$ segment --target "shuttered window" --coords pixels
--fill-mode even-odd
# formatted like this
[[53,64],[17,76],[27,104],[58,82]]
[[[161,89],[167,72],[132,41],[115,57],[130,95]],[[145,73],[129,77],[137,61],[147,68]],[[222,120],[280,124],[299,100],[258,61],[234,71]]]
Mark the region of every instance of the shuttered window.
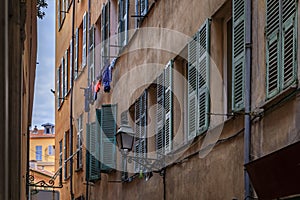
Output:
[[61,7],[61,0],[57,0],[57,19],[58,31],[60,29],[61,25],[61,11],[60,13]]
[[79,53],[78,55],[79,51],[79,32],[77,27],[75,33],[75,37],[74,52],[75,50],[74,54],[75,52],[74,57],[74,78],[75,80],[78,76],[78,57]]
[[136,22],[136,27],[138,27],[140,22],[141,21],[143,20],[143,16],[145,16],[147,14],[148,10],[148,0],[135,0],[135,6]]
[[127,44],[128,40],[128,17],[129,5],[129,1],[127,0],[118,0],[118,19],[119,21],[118,26],[119,42],[119,46],[123,47],[124,46]]
[[77,170],[82,168],[82,141],[83,125],[83,114],[81,114],[77,120],[77,141],[76,145],[77,151],[77,162],[76,166]]
[[94,62],[95,58],[95,52],[94,48],[95,44],[95,29],[93,25],[89,30],[89,45],[88,62],[89,68],[90,74],[89,72],[90,77],[89,78],[90,82],[93,82],[95,79],[95,66]]
[[57,77],[57,86],[56,90],[57,104],[57,109],[59,109],[61,105],[61,67],[62,66],[58,67],[57,72],[56,79]]
[[107,4],[103,6],[102,10],[101,19],[101,45],[102,65],[102,69],[104,66],[106,61],[109,61],[110,57],[109,53],[110,45],[109,47],[110,27],[110,2],[107,3]]
[[166,66],[163,73],[156,79],[157,89],[157,99],[156,122],[156,144],[157,154],[158,158],[163,154],[169,153],[172,149],[173,126],[173,60],[170,60]]
[[82,67],[83,69],[86,65],[87,59],[86,60],[87,56],[87,22],[88,18],[87,13],[86,11],[83,16],[83,28],[82,43]]
[[194,35],[192,39],[188,45],[188,136],[188,140],[194,138],[197,134],[201,134],[208,130],[209,124],[209,116],[206,114],[210,111],[209,84],[209,53],[210,45],[209,41],[210,27],[210,22],[208,19],[201,27],[198,32]]
[[65,67],[64,71],[65,71],[64,83],[65,87],[64,85],[65,91],[65,96],[67,95],[69,87],[68,84],[69,83],[68,78],[68,58],[69,60],[68,55],[68,48],[65,52],[64,63],[64,69]]
[[267,0],[266,2],[267,6],[266,15],[266,61],[267,65],[266,74],[267,86],[266,91],[267,95],[267,99],[271,98],[280,92],[296,82],[296,50],[297,40],[296,31],[297,29],[296,24],[296,20],[297,0],[281,0],[277,1]]
[[[134,148],[134,156],[142,159],[147,157],[147,106],[147,91],[144,91],[144,92],[139,98],[135,104],[135,132],[136,134]],[[141,166],[138,162],[134,162],[134,171],[137,172],[144,171],[147,169],[144,169],[142,165]]]
[[[116,126],[117,106],[115,105],[102,105],[101,115],[100,132],[100,151],[101,171],[104,172],[109,172],[114,169],[115,169],[116,163],[116,150],[115,152],[116,144],[116,140],[115,136],[116,132]],[[99,120],[99,112],[97,109],[97,115]]]
[[66,94],[65,91],[66,91],[65,86],[65,66],[64,62],[65,64],[64,56],[61,60],[61,70],[62,68],[61,77],[61,85],[62,97],[62,101],[64,101],[64,98]]
[[70,42],[69,53],[70,51],[69,60],[70,60],[69,65],[70,80],[69,84],[71,89],[73,82],[72,84],[73,78],[73,42],[71,38]]
[[233,89],[232,94],[232,111],[238,111],[244,108],[244,88],[245,66],[245,0],[234,0],[233,3],[233,53],[232,84]]

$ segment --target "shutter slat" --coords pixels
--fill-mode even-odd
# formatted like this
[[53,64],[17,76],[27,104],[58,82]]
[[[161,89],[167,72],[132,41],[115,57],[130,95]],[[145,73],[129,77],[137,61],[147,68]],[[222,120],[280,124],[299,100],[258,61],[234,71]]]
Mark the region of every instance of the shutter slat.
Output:
[[164,70],[164,90],[165,88],[164,95],[164,105],[165,111],[164,130],[164,134],[165,138],[164,139],[164,143],[165,153],[169,153],[170,152],[172,148],[173,122],[173,92],[172,94],[173,88],[173,60],[170,60]]
[[245,1],[243,0],[234,0],[233,3],[233,67],[232,71],[233,75],[232,86],[233,91],[232,94],[232,110],[234,111],[238,111],[244,108],[244,91],[245,57]]
[[163,125],[164,119],[164,73],[162,73],[157,77],[156,81],[157,87],[157,101],[156,120],[156,125],[157,123],[156,130],[156,147],[157,157],[160,158],[160,154],[163,154],[164,152],[163,146],[164,142],[164,123]]

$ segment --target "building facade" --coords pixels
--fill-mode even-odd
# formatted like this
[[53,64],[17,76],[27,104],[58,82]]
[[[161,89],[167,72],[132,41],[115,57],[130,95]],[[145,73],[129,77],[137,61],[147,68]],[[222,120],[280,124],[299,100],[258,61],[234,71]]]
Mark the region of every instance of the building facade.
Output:
[[55,138],[54,125],[50,123],[48,123],[41,125],[45,128],[39,130],[35,127],[30,133],[30,155],[29,159],[30,163],[30,168],[33,169],[45,170],[54,173],[55,171]]
[[0,14],[1,27],[0,36],[0,61],[1,65],[0,72],[1,79],[0,84],[0,104],[1,108],[0,121],[0,127],[2,131],[0,138],[1,150],[0,152],[2,160],[0,166],[0,199],[25,199],[28,194],[28,188],[26,185],[26,179],[28,171],[28,165],[29,153],[28,149],[29,137],[29,128],[31,124],[33,101],[36,61],[37,45],[37,32],[36,27],[37,15],[36,0],[28,1],[6,0],[1,3]]
[[[291,148],[299,149],[299,104],[298,35],[299,18],[298,11],[299,3],[295,0],[264,1],[256,0],[203,0],[199,1],[149,0],[82,0],[78,1],[56,0],[57,5],[56,32],[56,138],[56,170],[60,170],[63,187],[60,193],[60,199],[245,199],[261,198],[265,199],[284,198],[300,194],[300,189],[295,187],[299,172]],[[118,128],[127,121],[134,131],[134,141],[132,150],[127,154],[119,150],[116,138]]]

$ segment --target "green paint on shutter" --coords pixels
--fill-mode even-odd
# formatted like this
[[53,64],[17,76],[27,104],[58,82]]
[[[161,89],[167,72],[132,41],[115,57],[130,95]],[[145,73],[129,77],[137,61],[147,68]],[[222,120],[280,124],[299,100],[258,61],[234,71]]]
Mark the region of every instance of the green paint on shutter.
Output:
[[267,88],[267,98],[271,98],[279,92],[280,70],[279,72],[280,54],[280,34],[279,30],[280,26],[279,3],[279,1],[267,0],[266,3],[267,3],[266,36],[267,40],[266,41],[266,47],[267,53],[266,51],[266,56],[267,62],[266,60],[267,68],[266,74],[267,76],[266,82]]
[[198,103],[198,111],[197,134],[201,134],[208,130],[209,122],[209,115],[206,114],[210,111],[209,105],[210,100],[209,95],[209,71],[210,59],[209,55],[210,49],[210,37],[209,39],[210,31],[210,21],[206,20],[205,24],[202,26],[199,32],[199,40],[197,44],[199,44],[199,48],[197,58],[198,62],[197,66],[198,80],[198,93],[197,97]]
[[156,124],[156,147],[157,157],[160,158],[163,153],[164,155],[164,147],[163,149],[164,141],[164,116],[165,118],[164,111],[164,73],[162,73],[157,77],[156,81],[157,87],[157,97]]
[[98,122],[92,122],[90,126],[90,133],[89,138],[90,142],[89,147],[89,155],[90,153],[89,164],[90,167],[89,172],[89,180],[94,181],[99,179],[100,177],[100,172],[99,157],[100,159],[99,144],[100,134],[97,127],[98,127]]
[[282,16],[282,24],[283,22],[282,29],[283,29],[282,36],[282,67],[283,65],[282,71],[283,69],[282,76],[282,82],[281,86],[283,90],[295,82],[297,78],[296,67],[296,52],[297,42],[296,40],[297,36],[296,23],[296,19],[297,1],[295,0],[286,0],[282,2],[283,11]]
[[88,177],[90,177],[89,172],[90,174],[89,170],[90,172],[90,152],[89,154],[90,148],[90,125],[88,124],[86,124],[86,178],[87,182],[90,178]]
[[232,111],[238,111],[244,108],[244,88],[245,66],[245,0],[233,0],[233,54],[232,83]]
[[165,128],[164,127],[165,132],[164,137],[165,135],[164,141],[165,153],[169,153],[171,151],[172,147],[172,143],[173,125],[173,60],[169,61],[169,62],[164,70],[164,90],[165,88],[164,95],[164,104],[165,116],[165,120],[164,124]]
[[100,129],[101,127],[101,139],[100,148],[101,154],[100,152],[101,170],[103,172],[109,172],[114,169],[115,169],[116,162],[115,157],[116,159],[116,151],[115,153],[116,145],[116,140],[115,136],[116,132],[116,126],[117,106],[115,105],[102,105],[101,120]]

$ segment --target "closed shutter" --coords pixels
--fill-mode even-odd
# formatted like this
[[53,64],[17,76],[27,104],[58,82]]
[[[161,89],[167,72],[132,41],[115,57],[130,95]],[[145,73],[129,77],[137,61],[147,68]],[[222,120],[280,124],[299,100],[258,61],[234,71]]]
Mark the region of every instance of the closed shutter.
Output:
[[87,42],[87,12],[85,12],[83,16],[83,34],[82,38],[83,36],[82,41],[82,67],[85,67],[86,65],[86,60],[87,50],[86,46]]
[[89,180],[96,180],[100,178],[100,172],[99,157],[100,159],[99,152],[99,144],[100,134],[96,127],[98,127],[97,122],[93,122],[90,126],[90,133],[89,137],[90,141],[89,151],[90,155],[89,162],[90,162],[89,167],[90,165],[89,174],[90,172]]
[[280,10],[279,1],[267,0],[267,16],[266,35],[267,39],[266,43],[267,47],[266,46],[267,51],[266,55],[267,61],[267,98],[271,98],[272,97],[279,92],[280,88],[279,89],[280,74],[279,70],[280,64],[279,66],[280,60]]
[[209,59],[209,52],[210,46],[209,39],[210,27],[210,23],[207,19],[205,25],[203,25],[199,32],[199,42],[196,44],[199,44],[199,55],[197,55],[198,59],[198,67],[197,71],[198,75],[198,97],[197,95],[198,103],[198,124],[197,130],[198,134],[201,134],[207,130],[209,125],[209,115],[207,114],[209,111],[209,100],[210,102],[209,93],[209,67],[210,63]]
[[197,50],[198,52],[197,44],[199,39],[197,33],[193,38],[188,44],[188,141],[196,136],[197,118],[198,117],[197,112],[197,103],[196,99],[197,95],[197,72],[196,68],[197,64]]
[[173,125],[173,92],[173,62],[171,59],[164,70],[164,96],[164,102],[165,116],[165,120],[164,124],[165,128],[165,136],[164,141],[165,153],[167,153],[171,151],[172,147],[172,143]]
[[297,34],[296,24],[296,20],[297,0],[283,0],[282,3],[282,30],[283,28],[282,37],[282,64],[283,68],[282,77],[282,88],[284,89],[289,86],[296,81],[297,77],[296,70],[296,50],[297,44],[296,40]]
[[156,81],[157,87],[157,97],[156,124],[156,148],[157,156],[159,159],[161,155],[164,154],[164,148],[163,150],[164,140],[164,97],[164,73],[162,73],[157,77]]
[[102,129],[101,134],[101,155],[100,159],[101,163],[101,171],[106,172],[108,172],[115,168],[115,167],[116,159],[115,161],[116,154],[115,150],[116,146],[116,140],[115,136],[116,132],[116,123],[117,109],[116,105],[102,105],[101,120],[100,129]]
[[78,28],[76,28],[75,35],[75,41],[74,48],[75,52],[74,59],[74,78],[75,80],[78,76],[78,56],[79,48],[78,50],[79,46],[78,47],[79,39],[79,35]]
[[232,85],[233,89],[232,94],[232,111],[238,111],[244,108],[244,92],[245,58],[245,0],[233,0],[233,54]]
[[61,68],[60,66],[57,70],[57,76],[56,74],[57,82],[56,96],[57,98],[57,109],[59,109],[61,105],[61,95],[60,97],[61,93],[60,91],[61,87]]
[[72,84],[73,78],[73,41],[71,38],[70,43],[70,51],[69,49],[70,53],[70,60],[69,64],[70,66],[69,65],[70,73],[69,71],[70,75],[70,81],[69,85],[70,83],[70,87],[71,89],[73,82]]

